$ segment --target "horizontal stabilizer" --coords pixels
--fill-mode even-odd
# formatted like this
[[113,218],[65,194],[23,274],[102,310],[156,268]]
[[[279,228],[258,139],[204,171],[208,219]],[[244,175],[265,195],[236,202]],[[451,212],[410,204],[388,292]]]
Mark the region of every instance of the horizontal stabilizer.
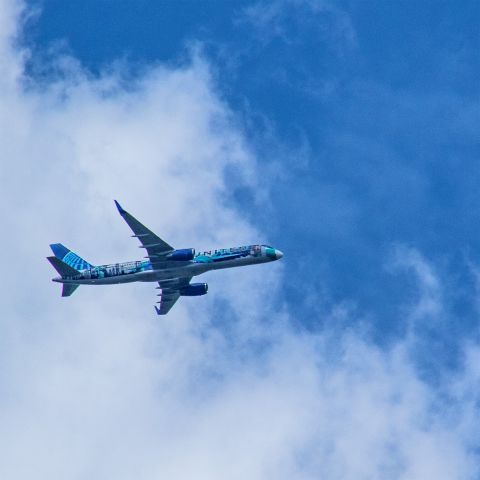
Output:
[[62,297],[66,297],[72,295],[74,292],[79,286],[79,284],[68,284],[64,283],[63,285],[62,292]]
[[50,256],[52,257],[47,257],[47,258],[52,265],[59,274],[63,277],[71,277],[79,275],[79,271],[73,268],[57,258],[58,257]]

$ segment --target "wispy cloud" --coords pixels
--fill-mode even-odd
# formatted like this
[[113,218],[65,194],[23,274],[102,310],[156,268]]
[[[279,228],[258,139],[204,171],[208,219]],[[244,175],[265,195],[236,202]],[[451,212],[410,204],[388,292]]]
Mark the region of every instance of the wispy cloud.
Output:
[[420,253],[420,251],[401,245],[396,247],[389,268],[396,270],[411,272],[416,280],[418,296],[412,303],[409,313],[410,318],[412,322],[426,322],[441,315],[442,311],[442,289],[437,275],[434,271],[432,267]]
[[319,39],[323,38],[331,41],[331,47],[340,51],[346,48],[352,48],[356,42],[356,34],[348,14],[334,3],[329,1],[293,0],[277,0],[272,2],[258,2],[245,8],[239,21],[248,22],[254,29],[258,38],[265,43],[278,39],[287,43],[298,43],[305,37],[304,31],[315,32]]

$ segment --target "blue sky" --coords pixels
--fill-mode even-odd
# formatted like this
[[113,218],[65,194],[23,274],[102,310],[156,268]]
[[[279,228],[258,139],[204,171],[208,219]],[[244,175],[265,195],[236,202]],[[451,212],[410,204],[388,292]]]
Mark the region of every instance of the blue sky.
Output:
[[[478,479],[480,253],[479,228],[480,3],[444,1],[373,1],[175,2],[135,0],[30,1],[20,15],[21,0],[0,1],[0,155],[11,160],[2,164],[0,201],[11,206],[3,227],[19,236],[0,240],[11,276],[2,284],[4,315],[0,322],[0,424],[0,450],[9,452],[0,466],[2,478],[31,478],[33,471],[42,478],[129,478],[140,471],[145,478],[196,478]],[[47,243],[62,242],[93,263],[133,259],[136,249],[110,201],[114,198],[174,246],[205,248],[263,241],[283,250],[286,256],[270,268],[241,269],[208,276],[209,296],[179,303],[164,322],[150,315],[151,285],[132,285],[104,290],[82,288],[64,303],[50,283]],[[35,454],[20,470],[15,463],[25,449]],[[27,268],[34,290],[18,289]],[[56,465],[49,461],[52,448],[60,451]]]
[[[267,209],[255,210],[249,219],[267,228],[268,240],[286,251],[287,300],[305,310],[304,323],[314,329],[321,321],[302,299],[303,286],[322,291],[329,302],[352,301],[363,315],[371,315],[380,341],[402,332],[404,323],[398,308],[411,293],[406,280],[385,270],[385,263],[398,243],[418,248],[450,276],[464,294],[452,299],[450,307],[463,318],[459,325],[450,325],[452,335],[469,335],[476,324],[476,314],[467,298],[473,286],[467,263],[479,259],[477,221],[480,206],[477,192],[479,147],[477,131],[480,64],[478,60],[480,3],[464,2],[461,8],[452,1],[392,2],[288,2],[261,5],[254,2],[157,2],[153,1],[39,2],[43,14],[30,25],[26,39],[39,53],[58,41],[93,72],[105,69],[114,59],[127,59],[134,75],[153,62],[184,63],[194,43],[210,61],[218,90],[234,112],[259,158],[259,176],[268,186],[271,201]],[[233,183],[237,200],[244,207],[252,206],[251,194]]]

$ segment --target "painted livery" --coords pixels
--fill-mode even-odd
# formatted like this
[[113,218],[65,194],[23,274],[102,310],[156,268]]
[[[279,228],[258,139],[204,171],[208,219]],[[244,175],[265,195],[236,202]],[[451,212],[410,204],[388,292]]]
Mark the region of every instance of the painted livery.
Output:
[[209,286],[205,283],[190,283],[193,277],[212,270],[264,263],[279,259],[284,255],[279,250],[267,245],[253,245],[213,250],[196,253],[193,248],[176,250],[143,225],[115,201],[118,211],[134,233],[133,237],[138,238],[142,248],[146,250],[146,260],[95,266],[87,262],[61,244],[50,244],[54,256],[47,258],[60,275],[52,280],[63,284],[62,296],[69,296],[81,285],[106,285],[141,281],[146,282],[158,282],[160,300],[155,308],[159,315],[164,315],[169,311],[180,296],[197,296],[206,294]]

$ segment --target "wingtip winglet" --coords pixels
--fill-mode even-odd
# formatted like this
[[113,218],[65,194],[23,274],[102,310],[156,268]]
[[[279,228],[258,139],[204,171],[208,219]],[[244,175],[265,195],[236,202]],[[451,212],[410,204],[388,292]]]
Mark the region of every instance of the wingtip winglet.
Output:
[[117,201],[118,200],[114,200],[116,206],[120,214],[122,215],[126,212]]

